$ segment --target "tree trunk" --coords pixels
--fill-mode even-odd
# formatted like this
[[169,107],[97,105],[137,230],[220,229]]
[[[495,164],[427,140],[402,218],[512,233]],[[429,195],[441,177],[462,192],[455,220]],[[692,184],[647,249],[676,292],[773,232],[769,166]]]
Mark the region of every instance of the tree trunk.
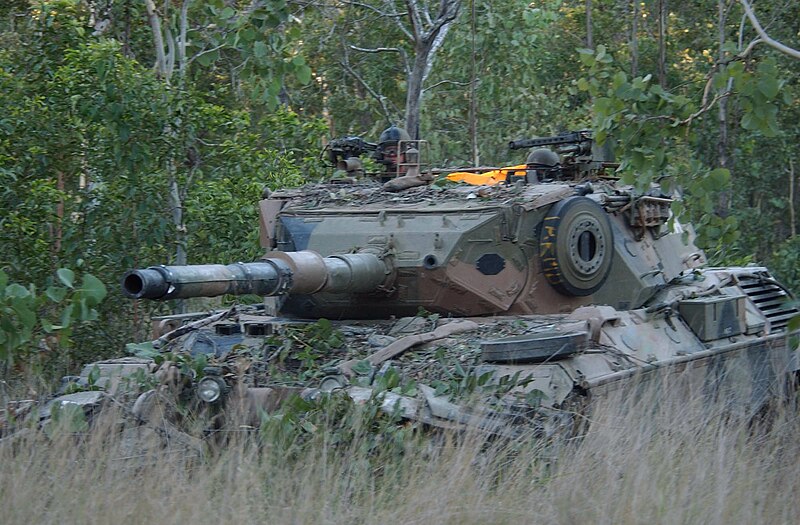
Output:
[[61,170],[57,170],[57,188],[59,192],[59,200],[56,206],[56,212],[55,223],[51,227],[51,236],[52,240],[51,251],[52,261],[57,265],[57,260],[62,247],[63,229],[63,224],[65,205],[63,196],[65,189],[65,179],[64,174]]
[[795,173],[793,161],[794,160],[790,159],[789,182],[789,191],[788,200],[790,216],[790,228],[791,236],[793,239],[796,235],[796,219],[794,201],[795,179]]
[[658,12],[658,42],[659,46],[658,69],[658,78],[660,86],[665,89],[667,88],[666,41],[668,11],[667,0],[658,0],[657,4]]
[[[439,11],[435,17],[430,14],[428,3],[417,0],[405,0],[407,17],[383,14],[386,19],[396,24],[412,45],[414,54],[410,64],[404,49],[400,47],[359,48],[345,44],[342,66],[370,95],[380,103],[386,118],[392,118],[386,103],[386,98],[368,85],[362,77],[349,65],[348,48],[370,53],[391,52],[400,54],[404,59],[407,89],[404,116],[406,130],[412,139],[419,139],[420,118],[425,82],[432,68],[437,51],[441,46],[452,24],[459,14],[462,0],[439,0],[438,7]],[[364,3],[352,2],[359,7],[366,7]],[[407,18],[408,26],[404,25]]]
[[459,13],[461,5],[461,0],[441,0],[438,13],[435,19],[426,11],[426,7],[415,0],[405,0],[411,29],[406,31],[413,39],[415,55],[407,78],[407,92],[405,114],[405,127],[412,139],[418,139],[422,98],[424,91],[424,84],[432,67],[436,53],[441,46],[453,22]]
[[639,0],[632,0],[632,13],[631,36],[630,42],[631,56],[631,76],[635,78],[638,74],[638,63],[639,59],[638,38],[639,12]]
[[593,33],[592,10],[592,0],[586,0],[585,4],[586,22],[586,47],[593,50]]
[[[718,108],[718,134],[717,147],[718,163],[719,167],[729,169],[729,130],[727,97],[723,97],[719,99]],[[718,58],[721,64],[726,58],[726,53],[723,49],[726,39],[725,29],[727,18],[725,0],[718,0],[718,37],[719,53]],[[717,214],[722,217],[726,217],[729,213],[730,205],[730,190],[724,190],[719,194],[717,209]],[[719,89],[724,92],[728,87],[723,87]]]
[[422,101],[423,85],[429,50],[426,50],[424,45],[420,45],[416,50],[413,65],[407,81],[407,92],[405,112],[405,127],[412,140],[419,139],[419,126]]
[[[186,250],[187,238],[186,228],[183,222],[183,215],[184,209],[177,177],[177,171],[173,153],[167,161],[170,209],[171,208],[173,226],[175,227],[175,265],[187,265],[187,254]],[[185,313],[186,307],[183,300],[178,300],[173,313]]]
[[166,79],[167,75],[167,62],[160,18],[156,12],[155,3],[151,0],[145,0],[145,4],[149,22],[153,34],[154,46],[156,57],[156,62],[155,67],[159,76]]
[[477,90],[476,37],[476,11],[475,0],[471,0],[471,67],[470,90],[469,125],[469,137],[471,148],[471,158],[473,167],[478,167],[480,164],[478,143],[478,139]]

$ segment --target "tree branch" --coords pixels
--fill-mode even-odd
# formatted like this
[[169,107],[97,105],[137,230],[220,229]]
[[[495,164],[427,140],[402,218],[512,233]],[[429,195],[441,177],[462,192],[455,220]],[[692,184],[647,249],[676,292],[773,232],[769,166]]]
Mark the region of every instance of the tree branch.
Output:
[[352,76],[380,105],[384,116],[389,123],[393,122],[391,112],[387,104],[388,99],[384,96],[376,92],[350,65],[349,60],[349,56],[347,52],[347,46],[343,46],[343,58],[340,62],[340,64],[348,74]]
[[349,5],[363,8],[372,11],[382,17],[391,18],[402,18],[405,14],[396,12],[392,13],[382,11],[374,6],[369,4],[352,0],[346,0],[342,3]]
[[156,62],[155,66],[158,74],[161,78],[166,78],[166,58],[163,37],[160,20],[157,13],[153,0],[145,0],[146,9],[153,36],[156,58]]
[[353,45],[349,45],[350,48],[354,50],[363,52],[368,53],[395,52],[400,53],[404,53],[403,49],[397,48],[390,48],[386,47],[374,48],[364,48]]
[[188,24],[188,10],[192,0],[183,0],[180,13],[180,27],[178,47],[178,58],[180,82],[182,84],[185,80],[187,65],[188,65],[186,55]]
[[165,29],[165,38],[167,43],[167,47],[168,51],[166,55],[165,73],[167,80],[171,78],[174,71],[175,62],[176,54],[175,44],[175,40],[168,26]]
[[407,54],[405,50],[401,48],[390,48],[386,47],[372,48],[364,48],[353,45],[349,45],[350,48],[354,50],[366,53],[375,54],[385,52],[395,52],[399,54],[403,60],[403,64],[406,74],[408,74],[410,68]]
[[715,104],[722,99],[731,96],[733,92],[727,91],[722,93],[716,94],[712,100],[706,104],[704,104],[694,113],[685,119],[679,120],[672,116],[668,115],[657,115],[645,117],[638,120],[641,122],[656,121],[660,120],[664,121],[671,122],[674,127],[691,124],[693,120],[712,109]]
[[407,12],[411,27],[411,33],[410,38],[415,42],[419,41],[423,34],[422,23],[420,16],[418,4],[416,0],[406,0]]
[[211,53],[218,50],[223,48],[226,47],[226,44],[222,44],[220,45],[213,47],[215,48],[207,49],[203,50],[196,53],[188,60],[188,63],[190,63],[197,59],[199,57],[206,54]]
[[425,70],[423,76],[423,85],[426,80],[432,68],[435,56],[438,50],[441,46],[451,26],[451,22],[441,26],[433,41],[426,61]]
[[431,38],[437,39],[439,33],[445,26],[449,26],[456,18],[460,12],[461,0],[442,0],[441,9],[434,23],[423,37],[427,40]]
[[473,82],[463,82],[444,80],[436,83],[422,90],[426,92],[434,89],[442,85],[452,85],[460,87],[466,87],[470,86]]
[[754,13],[752,8],[747,0],[739,0],[739,2],[743,7],[747,16],[761,40],[770,46],[794,58],[800,59],[800,51],[785,45],[771,38],[763,28]]

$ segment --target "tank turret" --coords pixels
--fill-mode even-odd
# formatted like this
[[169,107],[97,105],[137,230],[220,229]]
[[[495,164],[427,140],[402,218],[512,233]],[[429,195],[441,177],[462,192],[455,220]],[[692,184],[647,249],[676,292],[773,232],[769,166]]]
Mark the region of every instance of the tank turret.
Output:
[[[164,266],[128,272],[123,281],[124,292],[134,298],[166,299],[231,294],[282,296],[281,315],[308,318],[384,318],[416,314],[420,309],[449,316],[468,316],[566,313],[586,304],[604,304],[624,311],[642,306],[675,277],[704,263],[704,254],[691,243],[691,229],[668,231],[671,198],[656,191],[642,195],[606,176],[603,169],[614,164],[593,157],[591,135],[586,131],[512,143],[513,147],[534,146],[527,172],[535,170],[538,175],[487,188],[459,185],[442,189],[427,185],[392,194],[373,181],[349,185],[310,185],[301,189],[270,192],[260,204],[262,245],[267,253],[261,262],[178,267]],[[565,158],[541,147],[555,145]]]

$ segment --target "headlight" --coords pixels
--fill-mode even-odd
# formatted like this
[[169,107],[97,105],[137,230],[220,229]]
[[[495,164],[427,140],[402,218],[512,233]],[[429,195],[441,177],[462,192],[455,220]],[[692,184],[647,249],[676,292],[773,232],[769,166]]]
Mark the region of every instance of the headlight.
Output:
[[199,399],[208,403],[212,403],[219,400],[226,388],[224,381],[220,378],[216,377],[205,377],[198,382],[196,394]]
[[324,392],[333,392],[334,390],[338,390],[345,387],[347,383],[345,378],[340,375],[332,375],[324,378],[320,381],[319,391]]

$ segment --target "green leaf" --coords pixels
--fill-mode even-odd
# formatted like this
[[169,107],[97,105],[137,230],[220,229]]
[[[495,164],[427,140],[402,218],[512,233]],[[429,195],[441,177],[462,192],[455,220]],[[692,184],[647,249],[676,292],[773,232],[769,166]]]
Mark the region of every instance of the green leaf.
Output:
[[773,77],[763,78],[758,82],[758,88],[761,93],[768,99],[772,99],[776,97],[779,91],[779,84],[778,79]]
[[62,312],[61,321],[61,326],[67,328],[71,325],[74,308],[74,304],[68,304]]
[[739,50],[737,43],[733,41],[725,41],[721,48],[723,52],[728,53],[734,54],[738,54]]
[[720,189],[728,184],[730,177],[730,171],[725,168],[718,168],[709,172],[708,176],[713,185],[712,187],[715,189]]
[[60,325],[56,325],[52,324],[49,320],[43,319],[39,322],[41,322],[42,327],[46,333],[51,333],[55,332],[64,328],[64,327]]
[[577,50],[579,54],[581,62],[587,67],[591,67],[595,65],[596,61],[594,54],[594,51],[590,49],[581,48]]
[[73,271],[67,268],[61,268],[56,271],[58,277],[62,283],[70,289],[74,288],[74,278],[75,276]]
[[226,20],[232,18],[236,13],[234,9],[230,7],[225,7],[221,12],[219,16],[223,19]]
[[730,76],[736,78],[740,78],[743,73],[745,72],[744,65],[741,61],[735,61],[728,66],[727,70]]
[[305,65],[301,65],[303,66],[298,67],[296,72],[296,76],[299,82],[304,85],[310,83],[312,71],[311,68]]
[[729,77],[729,73],[727,69],[723,69],[713,77],[712,85],[715,90],[721,90],[725,88]]
[[256,37],[256,32],[251,28],[247,27],[239,31],[239,37],[241,41],[248,42],[252,42]]
[[29,301],[27,301],[22,298],[17,298],[11,302],[11,307],[17,316],[22,325],[23,330],[26,332],[30,332],[36,324],[36,314],[29,303]]
[[758,126],[752,113],[745,113],[741,120],[741,125],[744,129],[751,130],[757,129]]
[[154,348],[152,340],[148,342],[138,343],[130,343],[126,344],[126,352],[137,357],[152,359],[161,354]]
[[355,374],[363,376],[370,374],[372,370],[372,364],[367,360],[362,360],[355,363],[351,369]]
[[56,303],[60,303],[65,297],[67,293],[67,289],[65,288],[50,286],[45,291],[45,295],[49,298]]
[[201,54],[197,55],[196,61],[203,67],[207,67],[214,63],[219,57],[219,53],[216,49],[215,51],[205,52]]
[[87,302],[90,306],[95,306],[103,300],[107,294],[107,291],[104,283],[94,276],[90,274],[85,274],[83,278],[81,290],[86,296]]
[[6,287],[5,292],[5,296],[11,298],[27,298],[32,296],[30,290],[21,285],[16,283],[12,283]]
[[596,53],[595,58],[598,61],[602,61],[606,56],[606,47],[603,45],[598,45],[596,49]]
[[263,58],[267,56],[268,50],[267,45],[262,41],[258,41],[254,44],[253,49],[254,55],[258,58]]
[[79,319],[83,321],[90,320],[91,314],[89,306],[88,306],[86,298],[81,298],[78,302],[80,314],[79,315]]

